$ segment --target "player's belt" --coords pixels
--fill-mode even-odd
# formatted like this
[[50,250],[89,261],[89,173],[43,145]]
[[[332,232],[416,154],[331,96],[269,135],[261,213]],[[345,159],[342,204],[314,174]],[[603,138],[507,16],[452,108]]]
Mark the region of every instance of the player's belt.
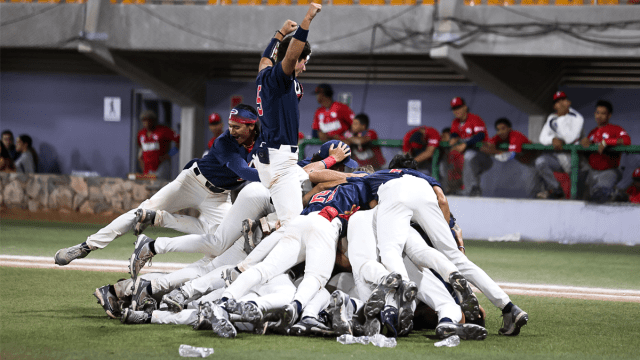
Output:
[[226,191],[225,189],[218,187],[214,185],[205,178],[201,173],[197,165],[193,167],[193,170],[199,182],[200,182],[209,190],[214,193],[222,193]]

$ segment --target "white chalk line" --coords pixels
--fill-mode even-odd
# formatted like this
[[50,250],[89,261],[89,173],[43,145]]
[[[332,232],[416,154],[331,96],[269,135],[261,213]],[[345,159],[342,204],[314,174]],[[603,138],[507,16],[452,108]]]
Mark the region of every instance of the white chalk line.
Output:
[[[504,282],[496,282],[507,294],[519,295],[584,299],[611,301],[618,301],[640,303],[640,290],[579,287],[556,285],[528,284]],[[0,266],[48,269],[114,272],[128,273],[129,262],[122,260],[88,259],[78,259],[65,266],[55,265],[53,257],[0,255]],[[141,273],[156,272],[171,272],[182,268],[189,264],[182,263],[154,262],[151,267],[146,266],[142,269]],[[480,292],[475,287],[474,292]]]

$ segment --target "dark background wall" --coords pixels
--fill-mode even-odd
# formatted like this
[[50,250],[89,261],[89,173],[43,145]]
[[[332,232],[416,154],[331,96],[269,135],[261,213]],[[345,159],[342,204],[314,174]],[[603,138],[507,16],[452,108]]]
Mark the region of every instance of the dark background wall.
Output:
[[[132,91],[141,87],[122,76],[9,73],[3,71],[0,75],[0,129],[11,129],[16,136],[23,133],[31,135],[41,159],[40,167],[42,172],[69,173],[73,170],[95,171],[104,176],[125,177],[129,170],[132,100]],[[495,134],[493,123],[498,117],[507,116],[513,123],[515,129],[527,134],[529,116],[490,93],[476,86],[414,85],[370,85],[365,104],[364,85],[342,84],[334,83],[335,95],[345,91],[352,94],[352,108],[356,113],[362,110],[363,102],[371,120],[371,125],[382,138],[400,139],[412,126],[407,125],[407,100],[422,100],[422,123],[440,130],[450,125],[453,117],[448,105],[452,97],[463,96],[472,110],[485,120],[491,136]],[[640,89],[576,88],[564,88],[573,102],[573,106],[585,116],[585,134],[594,127],[593,106],[599,98],[609,99],[614,104],[614,115],[612,122],[623,126],[631,135],[633,144],[640,144],[640,109],[634,100],[640,98]],[[253,83],[217,80],[207,83],[206,114],[216,110],[226,120],[232,95],[241,95],[245,103],[255,106],[255,87]],[[313,115],[318,106],[313,92],[318,83],[305,83],[302,77],[305,94],[300,104],[301,130],[306,136],[310,136]],[[122,120],[118,122],[104,122],[103,117],[103,99],[107,96],[120,96],[122,103]],[[519,173],[519,168],[503,169],[502,164],[493,168],[492,172]],[[173,128],[179,128],[179,107],[173,106]],[[202,141],[205,145],[211,135],[202,134]],[[397,150],[389,150],[384,153],[389,158]],[[174,163],[174,174],[180,170]]]

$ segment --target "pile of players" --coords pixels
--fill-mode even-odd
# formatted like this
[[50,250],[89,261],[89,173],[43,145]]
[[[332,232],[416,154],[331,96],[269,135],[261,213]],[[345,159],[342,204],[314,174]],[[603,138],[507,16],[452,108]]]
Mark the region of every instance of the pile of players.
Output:
[[[322,145],[319,151],[306,160],[298,162],[297,138],[302,87],[296,79],[305,69],[311,50],[306,39],[311,22],[322,8],[313,2],[300,25],[288,19],[274,36],[261,59],[257,81],[257,107],[241,104],[230,111],[229,130],[217,138],[208,154],[187,164],[178,177],[136,208],[124,214],[80,244],[57,251],[54,261],[61,266],[106,246],[116,238],[132,230],[137,237],[129,265],[131,278],[98,288],[94,294],[109,316],[128,324],[184,324],[225,337],[235,337],[240,330],[261,334],[269,332],[291,335],[373,335],[379,333],[394,337],[407,335],[413,328],[432,327],[441,339],[457,334],[462,339],[481,340],[486,338],[485,314],[469,284],[475,285],[503,314],[502,335],[517,335],[529,318],[485,272],[467,259],[461,233],[438,181],[415,170],[417,164],[410,156],[398,155],[391,161],[389,169],[376,172],[357,168],[347,145],[334,139]],[[170,274],[140,273],[153,258],[169,252],[203,253],[202,259]],[[188,235],[153,239],[142,234],[149,225],[172,228]],[[200,218],[173,214],[186,207],[200,210]]]

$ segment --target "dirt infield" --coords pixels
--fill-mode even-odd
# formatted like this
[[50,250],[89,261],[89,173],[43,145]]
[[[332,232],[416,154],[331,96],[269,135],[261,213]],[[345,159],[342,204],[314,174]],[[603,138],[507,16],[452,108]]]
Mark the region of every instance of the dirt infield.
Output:
[[[518,295],[567,298],[577,299],[611,301],[640,303],[640,290],[626,290],[595,288],[561,286],[555,285],[541,285],[497,282],[499,286],[510,295]],[[128,272],[128,262],[120,260],[79,259],[68,265],[63,267],[55,265],[52,257],[19,256],[5,255],[0,255],[0,266],[34,268],[110,272],[117,272],[124,273]],[[153,267],[145,267],[141,272],[168,272],[180,269],[186,265],[181,263],[170,263],[154,262]]]
[[68,222],[92,224],[104,225],[109,223],[122,213],[107,212],[99,214],[83,214],[78,212],[61,210],[59,211],[44,211],[32,212],[28,210],[20,209],[9,209],[5,207],[0,207],[0,218],[14,220],[30,220],[45,221]]

